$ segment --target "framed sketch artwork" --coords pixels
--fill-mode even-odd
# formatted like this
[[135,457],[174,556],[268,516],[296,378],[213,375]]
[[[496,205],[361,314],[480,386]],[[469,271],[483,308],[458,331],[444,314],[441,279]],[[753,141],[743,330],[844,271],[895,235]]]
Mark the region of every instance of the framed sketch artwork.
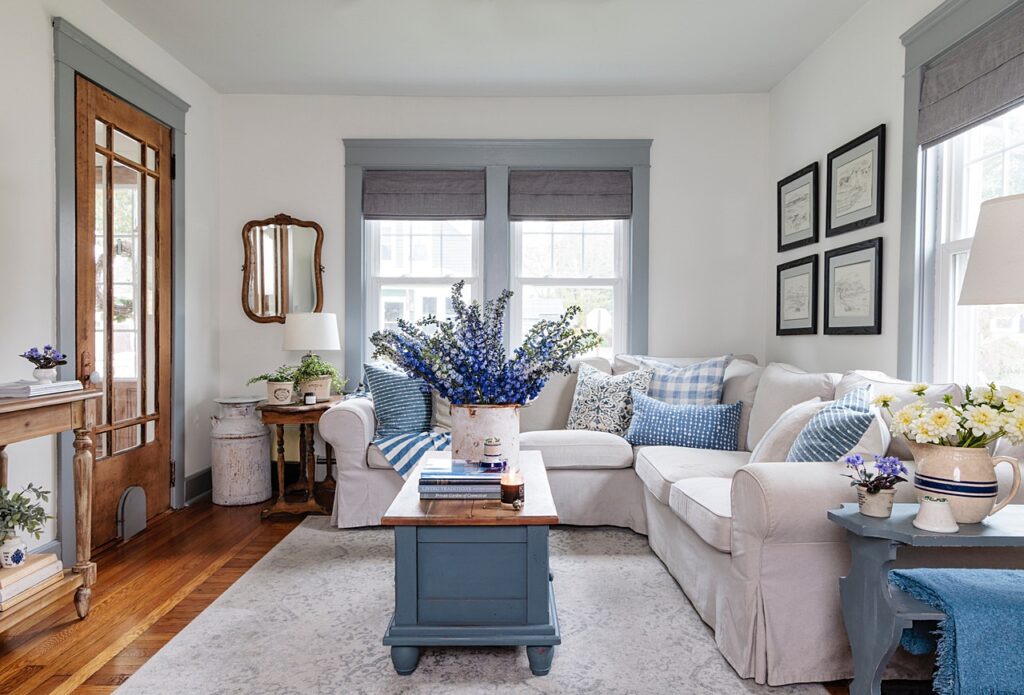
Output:
[[777,197],[778,252],[781,252],[817,242],[819,234],[818,219],[819,200],[818,171],[818,163],[814,162],[778,182]]
[[833,236],[882,222],[884,206],[885,126],[883,124],[851,141],[828,154],[827,161],[826,236]]
[[838,334],[861,335],[881,333],[882,274],[882,240],[880,237],[825,252],[825,334]]
[[818,258],[816,254],[779,265],[777,269],[777,292],[776,335],[780,336],[810,334],[817,334],[818,280]]

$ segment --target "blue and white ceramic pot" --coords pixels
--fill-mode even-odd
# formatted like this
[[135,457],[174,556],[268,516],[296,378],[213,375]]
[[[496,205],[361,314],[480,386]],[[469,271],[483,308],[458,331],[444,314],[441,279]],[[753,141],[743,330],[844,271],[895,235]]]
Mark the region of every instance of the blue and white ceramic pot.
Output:
[[17,535],[12,535],[5,538],[0,546],[0,565],[5,568],[12,568],[21,565],[25,560],[27,556],[27,546]]
[[[1001,510],[1016,495],[1021,483],[1021,475],[1017,459],[1006,456],[992,457],[985,448],[965,448],[908,442],[916,463],[914,479],[915,492],[919,502],[924,496],[941,497],[948,499],[955,520],[962,524],[978,523],[988,516]],[[996,503],[999,485],[994,468],[1001,463],[1011,464],[1013,471],[1013,480],[1011,489],[1001,502]]]

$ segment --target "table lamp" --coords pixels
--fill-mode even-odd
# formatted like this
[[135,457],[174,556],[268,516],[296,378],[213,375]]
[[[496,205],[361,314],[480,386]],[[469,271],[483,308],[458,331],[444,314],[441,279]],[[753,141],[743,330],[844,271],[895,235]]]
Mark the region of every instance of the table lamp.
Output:
[[332,313],[289,313],[286,317],[282,349],[288,351],[306,351],[306,357],[310,356],[316,351],[340,350],[340,343],[336,315]]
[[1020,275],[1024,268],[1024,195],[1014,195],[984,201],[981,206],[978,221],[958,302],[959,305],[1024,304],[1024,283],[1020,282]]

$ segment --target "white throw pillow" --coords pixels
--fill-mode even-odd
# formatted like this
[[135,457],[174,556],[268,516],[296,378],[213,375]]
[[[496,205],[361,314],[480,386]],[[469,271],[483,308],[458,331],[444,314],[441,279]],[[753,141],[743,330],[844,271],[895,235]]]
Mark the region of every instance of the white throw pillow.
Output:
[[[785,462],[789,452],[798,435],[815,415],[833,402],[814,398],[787,409],[765,434],[752,453],[749,463],[766,462]],[[889,447],[891,439],[888,428],[880,413],[876,412],[875,419],[853,449],[847,452],[840,459],[858,453],[870,462],[875,454],[885,454]]]
[[839,374],[821,373],[808,373],[790,365],[779,363],[770,363],[762,373],[757,389],[757,393],[750,415],[748,433],[748,444],[755,448],[762,438],[783,413],[791,407],[816,397],[826,400],[832,400],[835,395],[835,386],[839,379]]

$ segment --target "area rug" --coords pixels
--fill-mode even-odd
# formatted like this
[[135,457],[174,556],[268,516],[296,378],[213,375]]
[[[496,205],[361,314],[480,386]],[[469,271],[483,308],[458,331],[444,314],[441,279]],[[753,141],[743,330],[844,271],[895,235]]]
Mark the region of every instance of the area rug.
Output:
[[151,695],[189,693],[282,695],[408,693],[629,693],[646,694],[673,693],[826,693],[818,684],[769,689],[739,678],[716,649],[711,631],[703,623],[644,538],[627,530],[604,528],[555,528],[551,534],[551,561],[563,643],[556,651],[550,675],[535,678],[530,673],[524,647],[425,649],[416,672],[403,678],[393,671],[388,649],[380,642],[393,608],[393,531],[381,529],[341,530],[330,527],[326,517],[307,518],[117,690],[120,695]]

